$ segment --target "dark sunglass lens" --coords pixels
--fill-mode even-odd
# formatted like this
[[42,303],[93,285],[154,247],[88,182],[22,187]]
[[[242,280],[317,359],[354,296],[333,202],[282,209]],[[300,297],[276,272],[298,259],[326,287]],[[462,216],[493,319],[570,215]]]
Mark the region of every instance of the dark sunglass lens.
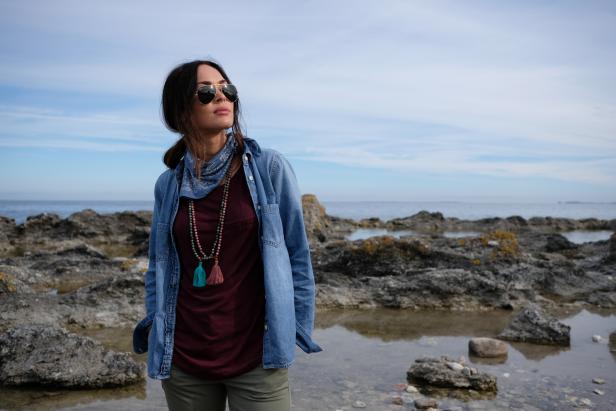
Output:
[[225,84],[222,89],[223,94],[232,102],[236,101],[238,97],[237,89],[234,85],[230,84]]
[[213,100],[216,94],[216,90],[215,87],[211,86],[203,86],[198,89],[197,93],[199,101],[203,104],[207,104]]

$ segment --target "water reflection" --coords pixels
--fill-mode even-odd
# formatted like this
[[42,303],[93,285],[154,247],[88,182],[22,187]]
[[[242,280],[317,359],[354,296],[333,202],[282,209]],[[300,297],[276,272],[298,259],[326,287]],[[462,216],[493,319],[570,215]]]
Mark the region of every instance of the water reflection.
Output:
[[338,325],[367,337],[377,337],[384,342],[402,340],[411,341],[430,336],[493,336],[499,333],[508,323],[512,312],[504,311],[494,311],[477,313],[473,312],[415,311],[410,311],[387,309],[376,309],[372,310],[330,310],[319,313],[316,320],[316,327],[326,328]]

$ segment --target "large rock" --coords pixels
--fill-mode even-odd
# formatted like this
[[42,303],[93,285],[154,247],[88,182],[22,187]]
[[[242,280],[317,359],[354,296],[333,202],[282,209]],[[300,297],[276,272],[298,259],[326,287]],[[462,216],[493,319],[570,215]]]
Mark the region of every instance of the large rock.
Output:
[[330,242],[325,248],[315,255],[316,265],[320,270],[344,273],[352,277],[373,276],[380,276],[405,274],[416,260],[421,261],[431,257],[431,250],[422,240],[410,238],[406,239],[400,239],[387,235],[383,235],[355,241],[342,241]]
[[17,231],[15,219],[3,216],[0,216],[0,255],[3,255],[13,248],[10,243],[17,234]]
[[556,233],[557,234],[552,234],[547,237],[546,242],[545,250],[549,252],[556,252],[560,251],[573,249],[577,248],[577,245],[569,241],[567,238],[560,234]]
[[0,384],[9,386],[34,385],[85,388],[92,388],[110,386],[121,386],[143,380],[144,365],[133,360],[128,353],[119,353],[108,350],[100,343],[88,337],[82,337],[59,328],[42,325],[24,325],[8,330],[0,336]]
[[446,221],[442,213],[440,212],[430,212],[425,210],[421,210],[415,214],[404,218],[395,218],[388,221],[387,224],[392,228],[400,227],[409,228],[422,231],[441,230]]
[[305,227],[308,237],[312,241],[316,240],[320,242],[325,242],[327,239],[330,226],[324,206],[320,203],[315,195],[311,194],[304,194],[302,197],[302,204]]
[[530,305],[519,312],[513,319],[504,331],[499,334],[498,338],[511,341],[527,342],[531,343],[568,346],[570,343],[570,326],[564,324],[544,312],[537,305]]
[[91,209],[85,209],[62,219],[57,213],[43,213],[27,217],[23,223],[15,225],[14,220],[0,216],[0,255],[21,255],[26,252],[43,251],[55,251],[64,248],[64,243],[79,240],[88,242],[92,245],[97,244],[117,245],[126,246],[128,252],[127,256],[135,252],[149,236],[152,211],[127,211],[108,214],[100,214]]
[[497,380],[495,376],[481,372],[474,368],[466,367],[446,357],[437,358],[431,357],[423,357],[415,360],[407,372],[407,378],[411,383],[421,385],[427,385],[436,387],[460,389],[473,389],[479,391],[497,391]]
[[498,357],[507,356],[508,352],[507,344],[503,342],[496,339],[490,338],[472,338],[469,342],[469,349],[470,353],[476,356],[484,358],[491,358]]

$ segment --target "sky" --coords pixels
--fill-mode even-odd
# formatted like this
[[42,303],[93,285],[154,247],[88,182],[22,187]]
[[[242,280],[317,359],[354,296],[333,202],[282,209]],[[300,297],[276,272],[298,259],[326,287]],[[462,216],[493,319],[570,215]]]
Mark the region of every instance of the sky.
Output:
[[197,58],[213,58],[224,67],[239,92],[246,135],[284,154],[294,168],[302,193],[313,193],[322,201],[446,201],[499,202],[616,201],[616,3],[599,1],[231,1],[10,1],[0,0],[0,199],[39,200],[153,200],[154,182],[165,169],[161,156],[180,137],[167,130],[161,121],[160,98],[164,79],[175,65]]

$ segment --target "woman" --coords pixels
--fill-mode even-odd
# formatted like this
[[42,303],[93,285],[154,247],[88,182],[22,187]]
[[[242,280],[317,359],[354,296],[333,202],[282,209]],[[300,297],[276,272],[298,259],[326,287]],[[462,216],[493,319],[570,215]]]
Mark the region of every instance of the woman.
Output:
[[169,129],[180,134],[181,138],[165,153],[164,162],[169,168],[159,176],[154,188],[155,200],[149,246],[149,266],[145,276],[145,295],[146,317],[136,325],[133,335],[133,348],[136,353],[147,353],[148,377],[161,380],[170,410],[224,410],[227,399],[231,410],[289,410],[291,401],[287,370],[293,361],[296,344],[308,354],[322,349],[311,340],[314,318],[315,288],[308,241],[304,227],[300,192],[294,172],[288,161],[277,151],[260,147],[255,140],[244,136],[239,125],[240,105],[237,90],[221,66],[213,61],[198,60],[179,65],[170,72],[163,87],[162,104],[165,123]]

